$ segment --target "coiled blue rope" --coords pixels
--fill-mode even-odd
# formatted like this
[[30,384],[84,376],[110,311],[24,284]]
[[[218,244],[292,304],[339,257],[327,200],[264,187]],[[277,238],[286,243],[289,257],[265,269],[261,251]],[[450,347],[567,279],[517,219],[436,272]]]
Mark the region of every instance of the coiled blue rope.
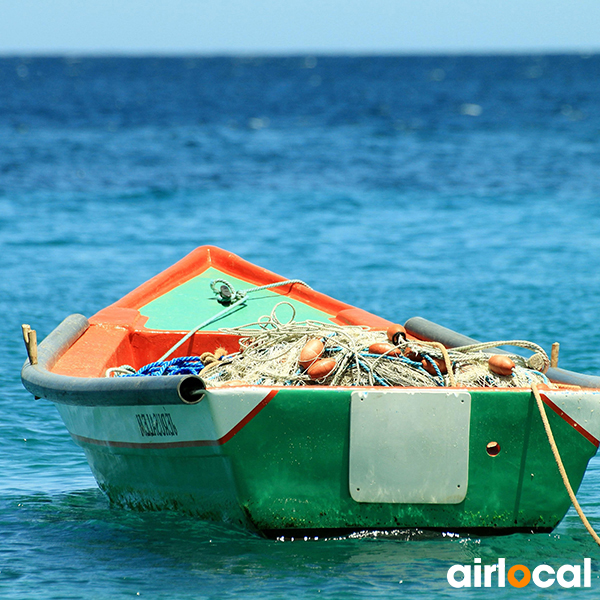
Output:
[[198,356],[187,356],[185,357],[178,357],[168,361],[158,361],[148,364],[133,372],[123,373],[115,373],[115,376],[124,377],[151,376],[181,375],[190,374],[197,375],[205,366]]

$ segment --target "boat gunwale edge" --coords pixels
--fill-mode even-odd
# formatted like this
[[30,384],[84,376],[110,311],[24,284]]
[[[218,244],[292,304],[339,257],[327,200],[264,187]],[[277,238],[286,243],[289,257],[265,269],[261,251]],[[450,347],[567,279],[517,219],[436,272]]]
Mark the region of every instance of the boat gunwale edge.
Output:
[[[481,342],[421,317],[416,316],[407,320],[404,325],[408,333],[414,336],[418,339],[429,341],[436,341],[441,343],[448,348],[453,348],[468,345],[481,343]],[[600,389],[600,377],[576,372],[556,367],[550,367],[546,373],[547,377],[554,382],[595,390]],[[498,348],[492,351],[503,354],[510,354],[505,350]]]
[[203,380],[196,375],[180,375],[157,377],[106,377],[102,378],[76,377],[53,373],[49,370],[68,349],[89,327],[89,320],[81,314],[73,314],[62,321],[41,343],[38,350],[38,363],[33,365],[27,359],[21,371],[21,379],[25,388],[37,398],[45,398],[53,402],[91,406],[150,405],[183,404],[182,387],[188,391],[206,389]]

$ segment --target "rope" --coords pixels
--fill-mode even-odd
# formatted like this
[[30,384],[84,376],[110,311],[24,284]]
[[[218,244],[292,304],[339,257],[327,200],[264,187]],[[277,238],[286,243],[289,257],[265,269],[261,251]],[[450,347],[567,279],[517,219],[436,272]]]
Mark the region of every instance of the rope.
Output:
[[[452,364],[447,348],[442,344],[438,342],[420,342],[423,344],[429,345],[433,347],[437,348],[442,352],[443,358],[445,363],[450,384],[451,387],[456,387],[456,381],[453,372],[452,368]],[[433,363],[436,367],[436,370],[438,370],[436,365]]]
[[600,538],[591,526],[583,512],[575,496],[575,494],[571,486],[556,444],[543,404],[539,391],[535,382],[532,382],[531,386],[543,423],[550,445],[562,479],[570,499],[582,522],[596,543],[600,546]]
[[137,370],[127,364],[120,367],[106,369],[106,377],[158,376],[171,375],[198,374],[205,366],[204,362],[198,356],[189,356],[185,357],[178,357],[169,361],[157,361],[146,365]]
[[[301,280],[288,280],[267,285],[254,287],[244,290],[236,291],[230,283],[222,278],[211,281],[210,286],[213,292],[223,300],[232,301],[230,305],[216,315],[201,323],[190,331],[177,343],[166,352],[157,362],[164,361],[169,356],[186,341],[199,330],[231,312],[236,308],[242,305],[245,301],[247,294],[267,289],[278,287],[285,285],[298,283],[304,285],[309,289],[313,289]],[[227,288],[227,294],[223,295],[223,287]],[[217,283],[223,284],[217,292]]]
[[[295,322],[295,309],[291,303],[283,301],[275,305],[270,314],[259,318],[257,322],[219,331],[240,336],[239,345],[241,351],[222,360],[205,360],[205,355],[200,356],[200,363],[192,366],[166,361],[168,357],[199,330],[244,306],[249,293],[290,285],[299,284],[311,289],[306,283],[298,279],[282,281],[237,291],[226,279],[216,279],[210,282],[210,286],[218,301],[224,308],[189,331],[157,361],[143,367],[138,371],[127,365],[107,370],[106,376],[157,375],[177,373],[176,369],[195,369],[205,375],[216,385],[232,380],[244,380],[256,385],[305,385],[312,382],[311,377],[298,365],[299,355],[304,345],[312,338],[322,339],[325,345],[323,357],[334,358],[336,363],[329,380],[330,385],[354,386],[367,385],[426,387],[438,386],[529,387],[532,380],[548,380],[534,369],[531,359],[536,357],[536,364],[544,368],[549,362],[544,350],[532,343],[520,341],[482,343],[449,350],[438,342],[403,341],[392,350],[374,355],[367,351],[372,343],[388,342],[383,332],[374,332],[363,326],[342,326],[314,321]],[[490,373],[488,362],[489,356],[481,351],[500,345],[522,346],[536,353],[529,359],[514,355],[516,365],[510,377]],[[277,318],[276,311],[283,304],[289,306],[293,313],[285,324]]]
[[[534,369],[545,372],[550,365],[550,360],[544,350],[538,345],[532,342],[521,340],[510,340],[508,341],[499,341],[480,343],[452,348],[452,350],[464,353],[478,352],[486,349],[495,348],[499,346],[508,346],[521,347],[532,351],[536,355],[540,355],[540,358],[543,362],[540,369]],[[521,356],[512,354],[507,354],[517,362],[530,368],[533,366],[528,363],[533,357],[526,360]]]
[[238,307],[246,301],[245,296],[240,299],[223,310],[216,315],[201,323],[190,331],[177,343],[166,352],[157,362],[164,361],[168,357],[187,340],[199,330],[229,313],[233,311],[233,309]]
[[[298,279],[287,280],[266,285],[249,288],[245,290],[235,290],[231,283],[224,279],[218,279],[211,281],[210,286],[214,294],[220,297],[222,301],[234,302],[250,293],[297,283],[307,287],[310,291],[312,288],[303,281]],[[218,283],[222,284],[218,289],[217,286]],[[223,287],[227,288],[224,291]]]
[[306,287],[310,290],[313,290],[310,286],[303,281],[298,279],[290,279],[292,280],[287,280],[280,282],[265,285],[247,289],[238,293],[246,293],[255,292],[278,287],[291,284],[295,284],[297,283],[302,285]]

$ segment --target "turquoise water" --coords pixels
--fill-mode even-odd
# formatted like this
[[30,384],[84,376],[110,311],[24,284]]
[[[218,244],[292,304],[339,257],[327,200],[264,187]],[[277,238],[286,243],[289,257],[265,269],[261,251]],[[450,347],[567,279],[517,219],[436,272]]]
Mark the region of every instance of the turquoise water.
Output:
[[[561,342],[560,366],[592,374],[600,374],[600,273],[600,57],[505,57],[214,59],[0,59],[0,246],[0,407],[0,598],[255,598],[488,597],[485,589],[455,590],[445,581],[449,566],[505,558],[508,564],[583,564],[583,557],[592,557],[592,589],[494,589],[497,598],[571,596],[596,598],[600,587],[600,553],[572,510],[552,534],[476,537],[409,532],[353,538],[285,541],[267,540],[222,524],[207,524],[176,513],[138,513],[111,507],[97,488],[81,450],[72,442],[51,403],[34,400],[20,385],[19,372],[25,356],[19,325],[29,323],[43,339],[66,315],[77,312],[90,316],[202,244],[215,244],[289,278],[301,278],[318,290],[398,322],[418,314],[479,339],[529,339],[549,350],[553,341]],[[593,458],[578,497],[592,524],[600,530],[600,458]]]

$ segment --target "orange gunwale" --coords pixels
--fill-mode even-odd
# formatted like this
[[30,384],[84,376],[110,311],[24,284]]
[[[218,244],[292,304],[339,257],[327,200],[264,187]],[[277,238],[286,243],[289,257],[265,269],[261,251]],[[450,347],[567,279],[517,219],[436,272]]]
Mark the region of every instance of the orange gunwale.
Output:
[[[138,309],[204,272],[210,267],[258,286],[284,281],[286,278],[248,262],[234,254],[213,246],[204,246],[198,248],[173,265],[141,285],[113,304],[101,310],[89,319],[89,328],[64,354],[50,370],[57,374],[81,377],[103,377],[107,368],[128,364],[137,369],[158,359],[187,332],[162,331],[146,329],[147,317],[141,315]],[[291,284],[272,289],[275,293],[295,299],[330,315],[333,322],[343,325],[365,325],[377,330],[385,330],[392,322],[303,286]],[[227,336],[214,331],[203,331],[195,334],[173,354],[173,358],[178,356],[197,355],[207,351],[214,351],[217,346],[222,346],[230,352],[239,351],[236,336]]]

